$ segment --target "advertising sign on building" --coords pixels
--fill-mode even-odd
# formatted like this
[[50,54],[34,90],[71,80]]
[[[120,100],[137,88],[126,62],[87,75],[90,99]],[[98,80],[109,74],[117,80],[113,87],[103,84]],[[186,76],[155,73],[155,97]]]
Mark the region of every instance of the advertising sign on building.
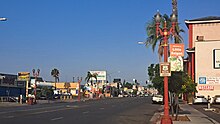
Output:
[[21,81],[26,81],[30,80],[30,73],[28,72],[18,72],[18,80]]
[[220,69],[220,49],[214,49],[213,52],[214,52],[213,54],[214,58],[213,56],[214,60],[214,68],[216,69]]
[[170,44],[170,56],[184,56],[184,44]]
[[207,84],[216,85],[220,85],[220,77],[199,77],[199,84]]
[[201,90],[214,90],[214,86],[206,85],[202,85],[204,86],[198,86],[198,89]]
[[169,56],[168,62],[170,62],[171,66],[171,71],[183,71],[183,58],[180,56],[171,56],[170,58]]
[[206,84],[206,77],[199,77],[199,84]]
[[[106,74],[107,76],[106,71],[90,71],[91,75],[92,74],[96,73],[97,75],[97,80],[103,80],[102,81],[104,80],[104,82],[107,78]],[[92,80],[96,80],[95,78],[92,78]]]
[[0,74],[0,86],[11,87],[17,87],[17,82],[16,79],[17,81],[17,76],[16,75],[6,74]]
[[170,63],[168,62],[164,62],[160,63],[160,76],[163,76],[161,77],[166,76],[171,76],[171,72]]

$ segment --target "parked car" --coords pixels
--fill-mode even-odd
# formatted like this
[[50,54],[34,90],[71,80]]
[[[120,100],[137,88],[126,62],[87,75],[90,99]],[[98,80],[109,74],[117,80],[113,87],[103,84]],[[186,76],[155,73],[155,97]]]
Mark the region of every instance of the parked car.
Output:
[[163,96],[161,95],[153,95],[152,98],[152,102],[155,103],[163,103]]
[[215,95],[213,98],[213,103],[216,104],[220,103],[220,95]]
[[196,96],[193,100],[193,104],[198,104],[201,103],[199,104],[203,103],[207,103],[208,102],[206,98],[202,95],[198,96]]
[[61,95],[62,94],[54,94],[53,97],[53,99],[60,99]]

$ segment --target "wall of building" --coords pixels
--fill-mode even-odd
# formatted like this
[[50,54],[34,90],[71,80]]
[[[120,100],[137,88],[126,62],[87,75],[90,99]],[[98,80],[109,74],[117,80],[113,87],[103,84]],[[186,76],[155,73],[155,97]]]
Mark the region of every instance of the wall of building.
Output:
[[[204,40],[220,40],[220,23],[208,23],[206,24],[193,24],[193,41],[197,41],[197,36],[204,36]],[[195,42],[193,42],[192,47],[195,47]]]
[[[78,95],[79,85],[79,83],[77,82],[73,83],[75,82],[66,83],[68,82],[57,82],[56,85],[56,89],[59,90],[59,93],[62,94],[70,93],[75,96]],[[55,88],[55,83],[53,83],[52,84]]]
[[[216,49],[220,49],[220,40],[217,41],[213,41],[210,39],[215,39],[219,38],[220,39],[220,35],[219,33],[220,31],[217,33],[212,32],[201,34],[205,36],[205,39],[209,39],[209,41],[198,41],[194,42],[195,46],[195,82],[198,83],[197,88],[198,92],[197,95],[203,95],[207,97],[208,95],[213,96],[218,94],[219,96],[220,92],[220,69],[214,69],[214,59],[213,50]],[[211,24],[210,26],[212,27],[207,27],[207,30],[213,27],[212,26]],[[211,33],[218,34],[219,36],[216,36]],[[202,30],[196,29],[199,30],[194,32],[199,32]],[[220,24],[219,26],[219,31],[220,29]],[[215,38],[210,38],[213,37]]]

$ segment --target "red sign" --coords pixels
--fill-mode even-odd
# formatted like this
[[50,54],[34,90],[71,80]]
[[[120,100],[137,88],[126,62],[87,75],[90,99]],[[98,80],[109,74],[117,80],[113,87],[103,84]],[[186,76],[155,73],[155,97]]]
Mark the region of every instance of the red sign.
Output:
[[170,44],[170,56],[184,56],[184,44]]
[[206,85],[204,86],[198,86],[198,89],[201,90],[214,90],[214,86],[211,86],[207,85],[209,86]]

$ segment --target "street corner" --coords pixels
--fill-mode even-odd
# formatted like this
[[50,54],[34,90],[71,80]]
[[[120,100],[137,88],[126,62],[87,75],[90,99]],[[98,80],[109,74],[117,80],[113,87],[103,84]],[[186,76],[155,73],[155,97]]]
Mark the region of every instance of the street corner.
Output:
[[160,121],[161,113],[157,112],[155,113],[154,114],[150,121],[150,124],[159,124]]

